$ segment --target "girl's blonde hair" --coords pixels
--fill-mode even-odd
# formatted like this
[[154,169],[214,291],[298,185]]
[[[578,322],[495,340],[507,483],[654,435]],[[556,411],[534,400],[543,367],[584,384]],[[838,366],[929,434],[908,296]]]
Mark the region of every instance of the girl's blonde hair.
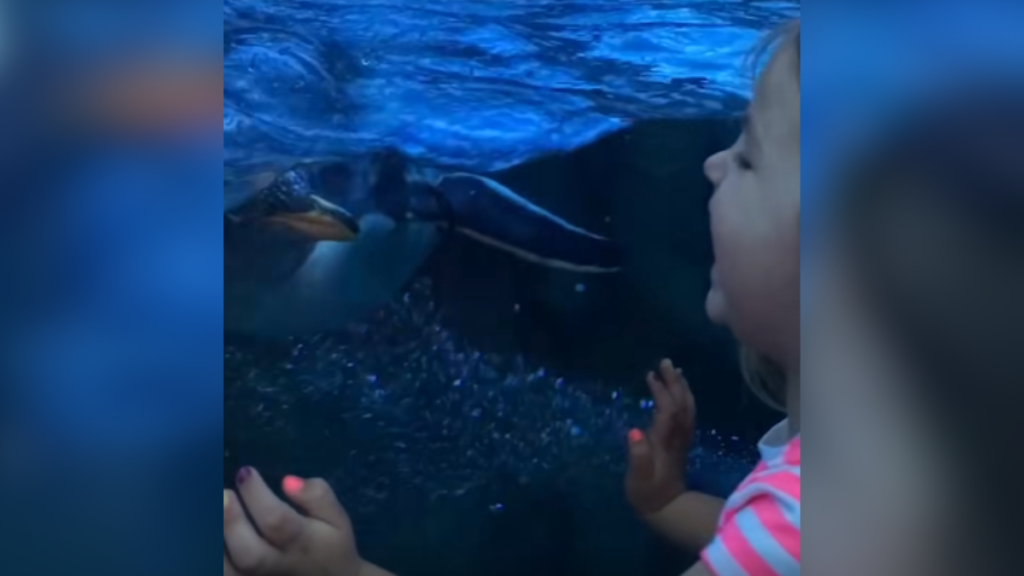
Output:
[[796,82],[800,84],[800,22],[798,18],[775,28],[761,38],[756,44],[748,56],[748,65],[755,77],[765,64],[769,62],[782,50],[792,50],[794,57],[793,67],[790,71],[793,75]]
[[781,412],[786,412],[786,374],[780,365],[746,346],[742,346],[740,352],[740,367],[744,381],[755,397],[771,408]]
[[[743,377],[747,385],[756,397],[770,407],[785,413],[786,395],[786,374],[778,363],[746,346],[742,346],[740,353],[740,366]],[[756,44],[749,57],[749,65],[755,76],[765,63],[776,57],[780,50],[792,50],[794,55],[794,65],[791,71],[798,86],[800,82],[800,24],[798,18],[776,28],[766,35]]]

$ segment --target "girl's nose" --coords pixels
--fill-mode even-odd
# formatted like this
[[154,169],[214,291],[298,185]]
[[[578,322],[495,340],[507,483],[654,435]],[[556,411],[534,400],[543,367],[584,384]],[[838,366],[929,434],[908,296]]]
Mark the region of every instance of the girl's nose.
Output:
[[704,171],[707,178],[716,186],[724,179],[726,162],[726,151],[720,151],[707,158],[704,164]]

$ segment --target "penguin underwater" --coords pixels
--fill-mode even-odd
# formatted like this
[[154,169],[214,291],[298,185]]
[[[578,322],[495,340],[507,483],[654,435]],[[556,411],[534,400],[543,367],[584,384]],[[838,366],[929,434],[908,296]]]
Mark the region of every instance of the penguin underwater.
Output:
[[247,199],[240,202],[239,187],[225,184],[225,331],[268,338],[336,331],[380,308],[396,294],[430,255],[443,233],[456,233],[530,263],[579,273],[613,273],[619,271],[621,256],[614,242],[574,225],[523,198],[491,178],[459,172],[435,173],[414,167],[396,152],[385,152],[366,163],[322,162],[297,165],[276,177],[265,173],[247,179]]

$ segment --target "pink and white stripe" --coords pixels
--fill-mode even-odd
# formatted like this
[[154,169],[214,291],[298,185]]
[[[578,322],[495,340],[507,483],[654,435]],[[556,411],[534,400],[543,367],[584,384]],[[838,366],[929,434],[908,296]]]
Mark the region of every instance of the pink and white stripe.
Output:
[[729,498],[720,520],[716,538],[701,554],[703,562],[717,576],[800,576],[800,440],[798,436],[783,446],[773,449],[762,449],[762,461]]

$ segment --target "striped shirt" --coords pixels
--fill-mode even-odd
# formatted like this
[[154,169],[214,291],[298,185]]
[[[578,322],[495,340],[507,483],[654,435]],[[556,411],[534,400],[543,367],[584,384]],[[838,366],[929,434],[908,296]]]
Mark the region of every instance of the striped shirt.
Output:
[[800,576],[800,437],[788,438],[788,421],[783,421],[767,433],[759,444],[761,460],[752,472],[729,497],[719,521],[716,537],[701,555],[704,564],[717,576]]

